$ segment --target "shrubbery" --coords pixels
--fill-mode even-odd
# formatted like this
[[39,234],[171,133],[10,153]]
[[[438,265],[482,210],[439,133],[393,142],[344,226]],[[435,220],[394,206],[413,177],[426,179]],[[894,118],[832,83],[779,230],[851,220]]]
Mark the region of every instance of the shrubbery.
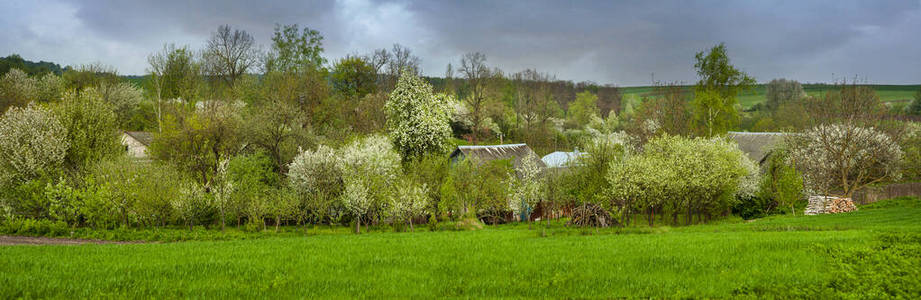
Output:
[[752,167],[747,158],[734,144],[718,138],[712,139],[697,138],[693,139],[669,136],[665,136],[651,140],[646,145],[643,152],[627,159],[624,163],[612,165],[607,177],[611,187],[606,192],[607,198],[600,203],[625,223],[635,214],[647,213],[650,226],[654,221],[654,215],[657,211],[671,216],[670,224],[677,224],[679,215],[684,215],[685,224],[691,224],[695,215],[699,222],[710,219],[715,216],[728,214],[729,210],[736,201],[737,194],[746,183],[745,179],[758,170]]

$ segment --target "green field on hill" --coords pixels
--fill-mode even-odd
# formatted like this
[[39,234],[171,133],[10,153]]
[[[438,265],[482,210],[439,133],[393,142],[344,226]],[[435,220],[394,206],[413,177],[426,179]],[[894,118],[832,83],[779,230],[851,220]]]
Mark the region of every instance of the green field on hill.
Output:
[[61,246],[0,246],[0,298],[95,298],[99,297],[164,298],[187,297],[208,298],[306,298],[333,298],[550,297],[555,298],[678,297],[727,298],[731,297],[882,298],[919,298],[921,289],[921,198],[903,198],[876,203],[847,214],[812,216],[776,216],[748,222],[733,220],[718,224],[681,227],[636,227],[621,229],[588,229],[568,228],[555,223],[548,228],[541,224],[529,230],[526,224],[493,225],[477,231],[447,231],[404,233],[380,232],[352,236],[344,230],[308,235],[288,235],[253,240],[201,241],[171,243]]
[[[917,85],[867,85],[874,89],[881,100],[885,102],[900,101],[910,101],[921,86]],[[744,109],[765,101],[765,97],[766,89],[764,84],[759,84],[755,88],[740,95],[739,100]],[[839,89],[836,86],[823,84],[804,84],[803,87],[807,94],[811,96],[820,96],[829,91]],[[653,91],[655,87],[647,86],[641,86],[637,87],[623,87],[624,96],[633,99],[641,99],[643,95]],[[694,86],[688,86],[687,90],[692,91]]]

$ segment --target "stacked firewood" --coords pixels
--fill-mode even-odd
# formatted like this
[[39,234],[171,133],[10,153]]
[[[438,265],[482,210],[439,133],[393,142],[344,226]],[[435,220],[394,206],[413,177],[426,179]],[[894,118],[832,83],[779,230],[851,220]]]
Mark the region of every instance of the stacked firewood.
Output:
[[572,210],[572,217],[568,224],[571,225],[587,227],[607,227],[615,224],[615,222],[608,212],[601,207],[595,204],[588,203],[577,207]]
[[854,211],[857,209],[853,201],[849,198],[842,198],[834,197],[825,202],[825,213],[841,213]]
[[811,196],[805,212],[806,215],[826,214],[850,212],[857,210],[856,206],[853,201],[849,198],[826,196]]

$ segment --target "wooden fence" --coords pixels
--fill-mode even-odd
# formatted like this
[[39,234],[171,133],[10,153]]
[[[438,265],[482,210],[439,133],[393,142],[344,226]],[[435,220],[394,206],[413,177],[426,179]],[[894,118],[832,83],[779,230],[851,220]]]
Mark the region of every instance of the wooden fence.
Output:
[[904,183],[892,184],[881,186],[867,187],[854,193],[852,200],[858,204],[865,204],[891,198],[906,196],[917,196],[921,197],[921,182],[912,182],[908,183]]

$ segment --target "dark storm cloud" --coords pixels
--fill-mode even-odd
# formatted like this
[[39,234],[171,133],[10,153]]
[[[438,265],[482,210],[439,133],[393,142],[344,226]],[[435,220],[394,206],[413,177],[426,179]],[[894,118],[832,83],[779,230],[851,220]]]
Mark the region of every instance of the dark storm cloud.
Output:
[[221,1],[113,1],[16,2],[0,4],[0,23],[5,30],[0,35],[0,55],[14,51],[28,58],[51,60],[72,64],[99,61],[117,66],[124,74],[144,73],[146,55],[168,42],[201,47],[210,32],[223,23],[250,31],[264,46],[268,44],[274,25],[296,23],[322,31],[326,39],[327,56],[333,59],[349,54],[361,54],[396,43],[406,45],[422,58],[424,73],[441,76],[447,63],[457,64],[462,53],[476,51],[486,53],[489,64],[511,73],[529,67],[556,74],[559,78],[625,85],[648,84],[652,72],[658,80],[693,82],[693,54],[724,41],[735,64],[763,82],[779,76],[805,81],[830,81],[832,73],[842,76],[860,75],[874,82],[918,83],[921,79],[921,1],[678,1],[672,2],[650,1],[621,2],[605,1],[430,1],[408,2],[326,1]]

